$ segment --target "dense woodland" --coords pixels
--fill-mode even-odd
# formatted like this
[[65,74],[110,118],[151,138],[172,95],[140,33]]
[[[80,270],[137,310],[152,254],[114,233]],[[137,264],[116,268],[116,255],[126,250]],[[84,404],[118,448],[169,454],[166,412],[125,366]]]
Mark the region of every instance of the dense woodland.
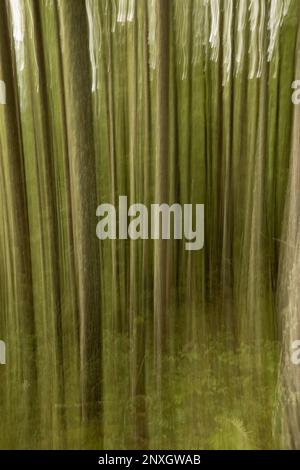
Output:
[[[0,365],[0,448],[180,448],[239,449],[300,448],[300,367],[290,361],[291,342],[300,338],[300,156],[300,106],[292,104],[293,82],[300,79],[300,0],[0,0],[0,80],[5,84],[6,102],[0,105],[0,339],[6,343],[6,365]],[[205,242],[202,251],[185,251],[185,240],[99,240],[96,235],[96,206],[105,202],[117,205],[120,195],[127,195],[129,203],[205,204]]]

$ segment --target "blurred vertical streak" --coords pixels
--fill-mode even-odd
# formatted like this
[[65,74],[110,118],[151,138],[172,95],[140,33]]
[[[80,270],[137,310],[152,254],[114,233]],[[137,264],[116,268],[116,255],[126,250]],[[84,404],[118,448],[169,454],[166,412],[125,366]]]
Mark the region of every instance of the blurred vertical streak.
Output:
[[[169,38],[170,4],[169,0],[157,0],[155,5],[157,18],[157,60],[156,119],[156,140],[155,203],[168,203],[168,144],[169,122]],[[162,353],[166,350],[167,340],[167,320],[168,316],[167,293],[167,244],[166,240],[160,239],[155,242],[154,265],[154,311],[155,319],[154,326],[155,330],[156,360],[158,388],[161,386],[162,372]]]
[[20,427],[20,439],[23,444],[26,440],[29,445],[35,446],[35,436],[29,431],[32,424],[38,429],[37,416],[37,406],[32,406],[32,395],[37,394],[36,341],[36,336],[34,316],[29,231],[23,155],[18,91],[15,79],[16,65],[13,49],[9,14],[6,2],[2,1],[0,5],[0,76],[6,84],[6,105],[0,106],[0,162],[1,212],[3,216],[1,225],[3,249],[1,259],[2,270],[0,274],[1,282],[1,317],[0,321],[1,339],[6,339],[8,356],[6,369],[1,369],[1,409],[0,414],[6,426],[6,437],[8,446],[14,447],[17,443],[9,437],[14,435],[13,426],[18,423]]
[[[293,342],[300,339],[300,292],[299,288],[300,276],[300,216],[299,211],[300,189],[300,105],[294,105],[293,121],[291,141],[291,150],[288,188],[287,192],[283,230],[283,241],[280,262],[278,290],[278,296],[281,332],[283,344],[281,363],[279,388],[280,408],[281,416],[276,415],[281,421],[281,428],[275,428],[275,432],[280,432],[282,446],[295,449],[300,449],[300,384],[299,365],[292,363],[292,354],[295,350],[292,346]],[[295,54],[295,65],[294,78],[300,78],[300,23],[298,18],[298,33]],[[292,96],[292,88],[290,88]]]
[[88,25],[85,4],[84,0],[58,2],[59,23],[60,28],[67,131],[68,149],[70,166],[71,198],[75,259],[76,281],[78,291],[80,322],[80,380],[82,419],[84,434],[84,442],[86,446],[99,448],[101,441],[102,403],[102,392],[101,388],[102,372],[101,313],[100,273],[99,264],[99,245],[95,233],[95,208],[97,207],[96,192],[95,161],[93,133],[91,92],[92,84],[90,73]]

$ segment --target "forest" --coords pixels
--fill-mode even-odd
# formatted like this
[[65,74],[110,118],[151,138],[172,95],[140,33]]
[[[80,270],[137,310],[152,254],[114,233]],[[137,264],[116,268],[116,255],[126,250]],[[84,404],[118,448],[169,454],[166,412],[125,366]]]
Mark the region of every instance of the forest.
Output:
[[[5,357],[0,366],[0,445],[0,449],[300,449],[300,369],[293,347],[300,339],[300,107],[299,102],[300,58],[300,0],[0,0],[0,338]],[[128,208],[141,203],[150,212],[151,204],[182,207],[204,205],[200,249],[185,249],[192,237],[160,236],[142,236],[143,228],[134,227],[134,237],[128,236],[126,223],[124,237],[114,236],[123,225],[117,216],[105,235],[97,228],[104,204],[117,209],[121,195],[127,197]],[[195,212],[188,232],[197,231]]]

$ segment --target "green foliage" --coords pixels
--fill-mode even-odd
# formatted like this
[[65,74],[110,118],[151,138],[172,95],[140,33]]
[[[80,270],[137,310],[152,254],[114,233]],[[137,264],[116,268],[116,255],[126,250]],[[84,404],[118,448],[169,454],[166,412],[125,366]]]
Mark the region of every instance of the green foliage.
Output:
[[[7,104],[0,106],[0,339],[7,342],[7,366],[0,366],[0,421],[5,432],[0,433],[0,448],[249,448],[266,449],[279,447],[284,440],[289,447],[297,447],[299,406],[294,392],[295,403],[278,408],[278,376],[282,385],[298,383],[294,374],[278,356],[289,349],[289,341],[299,311],[298,285],[299,277],[299,116],[291,101],[291,82],[299,71],[299,36],[300,0],[30,0],[15,2],[0,0],[0,79],[6,84]],[[130,203],[197,203],[205,205],[205,249],[187,253],[182,240],[98,240],[96,236],[96,210],[99,203],[117,203],[119,195],[127,195]],[[277,419],[279,434],[271,428]],[[288,426],[282,424],[286,411]]]

